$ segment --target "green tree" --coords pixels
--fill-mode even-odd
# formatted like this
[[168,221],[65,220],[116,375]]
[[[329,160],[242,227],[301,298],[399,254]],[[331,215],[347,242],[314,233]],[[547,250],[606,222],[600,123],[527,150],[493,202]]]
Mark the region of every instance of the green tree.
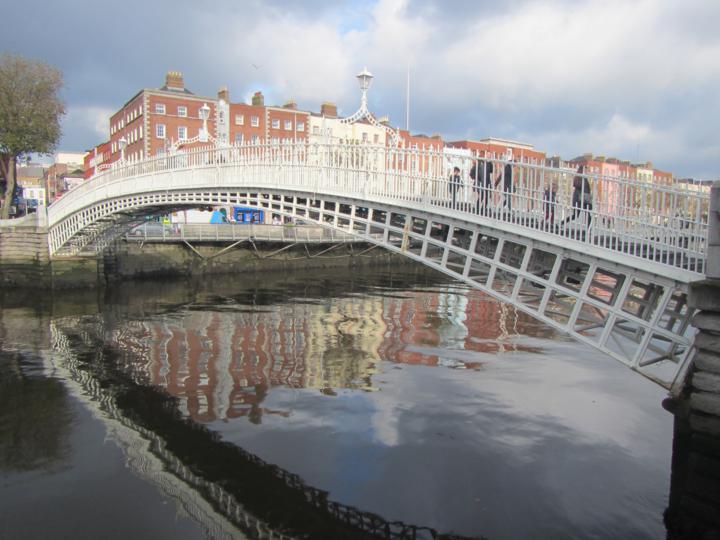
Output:
[[54,151],[61,136],[60,119],[65,113],[65,107],[58,93],[63,86],[62,72],[44,63],[9,54],[1,54],[0,59],[0,174],[6,181],[4,203],[0,217],[8,218],[16,181],[16,165],[18,158],[31,153],[49,154]]

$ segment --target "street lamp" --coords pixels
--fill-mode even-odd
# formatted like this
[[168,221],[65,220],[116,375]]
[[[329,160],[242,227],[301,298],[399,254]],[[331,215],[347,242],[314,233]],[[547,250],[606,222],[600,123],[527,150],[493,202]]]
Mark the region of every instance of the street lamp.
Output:
[[362,93],[361,98],[361,110],[367,110],[367,92],[372,82],[373,76],[365,67],[362,72],[361,72],[356,76]]
[[119,140],[118,142],[120,150],[120,161],[123,162],[125,161],[125,149],[127,145],[127,141],[123,135]]
[[360,120],[367,119],[372,126],[383,130],[391,138],[393,146],[398,146],[400,141],[399,132],[376,120],[372,113],[368,110],[367,101],[367,92],[372,82],[373,76],[365,67],[360,73],[356,75],[361,91],[361,101],[360,108],[352,115],[340,120],[340,124],[352,124]]
[[201,131],[199,134],[199,140],[203,142],[207,142],[208,140],[207,120],[208,120],[210,113],[210,107],[205,102],[202,107],[200,107],[199,111],[199,115],[203,122],[203,126]]

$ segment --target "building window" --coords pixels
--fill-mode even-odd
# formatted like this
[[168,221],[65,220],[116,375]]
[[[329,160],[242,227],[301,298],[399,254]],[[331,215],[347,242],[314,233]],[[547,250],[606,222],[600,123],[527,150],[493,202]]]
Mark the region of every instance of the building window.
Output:
[[278,119],[273,119],[271,124],[273,129],[280,129],[280,120]]
[[368,142],[368,134],[367,132],[363,132],[362,135],[362,142]]
[[244,139],[242,133],[236,133],[235,136],[235,142],[241,144],[242,144]]
[[185,106],[178,106],[177,111],[177,115],[180,117],[187,117],[187,107]]
[[271,140],[271,144],[275,144],[273,145],[279,144],[279,138],[277,137],[272,137]]
[[312,131],[313,134],[315,135],[319,135],[320,133],[320,127],[318,126],[313,126]]
[[304,122],[298,122],[296,125],[296,130],[299,132],[304,132],[305,128],[305,126]]
[[251,139],[251,142],[254,144],[258,144],[259,142],[259,136],[257,135],[253,135]]
[[244,125],[244,115],[242,114],[236,114],[235,117],[235,125],[240,125],[240,126]]
[[178,139],[181,140],[186,140],[187,138],[187,127],[185,126],[179,126],[178,129]]
[[373,139],[374,144],[378,144],[379,142],[379,136],[378,134],[374,134]]
[[165,104],[161,103],[156,103],[155,106],[155,113],[158,114],[165,114],[166,112],[165,108]]
[[251,126],[254,127],[259,127],[259,117],[255,116],[251,116]]
[[165,125],[163,124],[157,124],[156,127],[156,137],[159,138],[164,139],[166,135],[165,134]]
[[286,120],[284,124],[285,130],[290,131],[292,131],[292,121],[290,120]]

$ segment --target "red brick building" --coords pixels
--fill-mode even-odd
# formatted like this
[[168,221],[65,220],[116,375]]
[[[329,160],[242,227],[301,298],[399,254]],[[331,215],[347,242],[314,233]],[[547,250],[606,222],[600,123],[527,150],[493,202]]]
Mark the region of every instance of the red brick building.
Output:
[[308,135],[310,112],[297,110],[296,103],[291,101],[280,107],[264,106],[264,97],[261,92],[256,92],[252,99],[252,104],[234,103],[229,103],[229,144],[273,143],[306,140]]
[[164,86],[158,89],[143,89],[130,99],[121,109],[111,116],[110,123],[109,159],[104,163],[117,161],[121,156],[121,147],[120,140],[124,138],[126,145],[124,152],[125,159],[134,161],[162,154],[172,145],[197,137],[204,123],[199,114],[202,106],[207,105],[210,109],[207,127],[210,135],[216,138],[217,98],[212,98],[197,96],[185,88],[182,74],[178,72],[168,72]]
[[308,136],[310,113],[305,111],[298,111],[295,102],[289,101],[282,107],[266,107],[266,141],[271,142],[289,142],[301,140],[307,140]]
[[104,163],[108,162],[110,157],[110,141],[101,143],[87,152],[84,158],[84,178],[87,180],[96,174],[97,168]]
[[[436,134],[430,137],[422,134],[412,135],[408,130],[399,130],[400,140],[400,147],[432,150],[441,150],[444,146],[445,143],[440,135]],[[388,144],[390,144],[390,139],[388,136]]]
[[534,149],[533,145],[513,141],[491,138],[478,141],[465,140],[448,142],[447,146],[455,148],[468,149],[476,156],[483,157],[490,159],[497,159],[506,158],[519,163],[525,163],[542,165],[545,164],[546,154]]

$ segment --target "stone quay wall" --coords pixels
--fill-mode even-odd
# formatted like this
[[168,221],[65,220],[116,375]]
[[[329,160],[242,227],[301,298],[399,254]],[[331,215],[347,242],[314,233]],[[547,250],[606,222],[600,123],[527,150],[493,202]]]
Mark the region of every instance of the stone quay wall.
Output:
[[343,244],[333,248],[333,244],[289,245],[256,242],[254,247],[247,244],[231,248],[227,243],[210,243],[187,245],[180,243],[152,243],[126,242],[121,240],[106,250],[103,256],[103,266],[108,280],[168,276],[231,274],[237,275],[269,271],[293,271],[316,268],[350,268],[359,266],[415,264],[404,257],[367,244]]
[[27,284],[46,287],[51,286],[50,271],[50,260],[46,229],[37,226],[20,224],[18,225],[5,225],[0,228],[0,286],[5,287],[21,286]]
[[30,223],[1,223],[0,228],[0,289],[22,288],[51,290],[96,288],[115,280],[170,276],[198,276],[218,274],[243,274],[270,271],[291,271],[316,268],[350,268],[358,266],[415,264],[403,257],[363,243],[344,244],[335,247],[331,244],[292,245],[256,242],[254,246],[247,244],[230,248],[227,242],[199,243],[192,246],[180,243],[128,242],[121,238],[99,255],[50,258],[49,254],[47,228]]
[[102,273],[102,260],[94,256],[70,257],[59,259],[51,259],[49,253],[47,228],[33,224],[21,223],[9,225],[3,223],[0,227],[0,287],[7,288],[59,289],[93,287],[97,285],[99,277]]

